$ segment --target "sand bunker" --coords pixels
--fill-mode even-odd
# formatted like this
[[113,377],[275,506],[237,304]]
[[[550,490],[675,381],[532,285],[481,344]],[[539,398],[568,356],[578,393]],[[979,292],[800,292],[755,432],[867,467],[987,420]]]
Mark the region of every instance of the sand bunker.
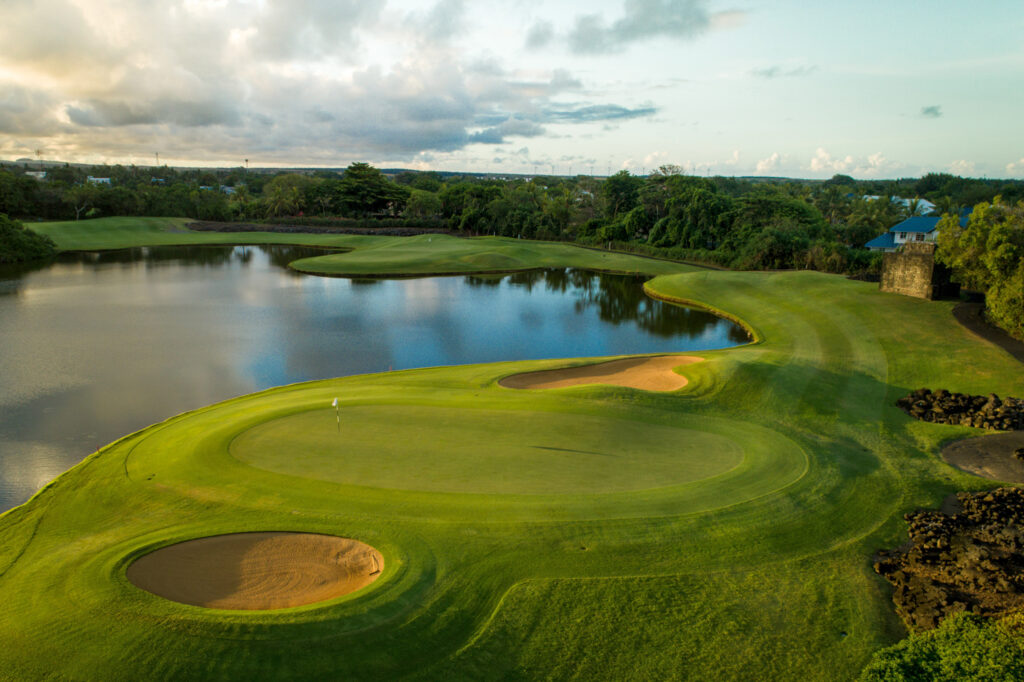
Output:
[[525,373],[510,376],[500,380],[499,384],[507,388],[522,389],[546,389],[591,384],[604,384],[628,387],[651,391],[674,391],[688,384],[687,379],[672,371],[675,367],[700,362],[702,358],[690,356],[674,355],[666,356],[622,359],[590,365]]
[[159,549],[138,559],[127,568],[127,577],[136,586],[173,601],[211,608],[246,610],[262,610],[288,608],[328,600],[363,588],[378,578],[384,566],[382,557],[377,550],[356,540],[321,534],[282,532],[255,532],[214,536],[187,541]]
[[958,469],[993,480],[1024,483],[1024,462],[1014,457],[1015,449],[1024,448],[1024,431],[1015,431],[969,438],[951,443],[943,448],[941,454],[944,460]]

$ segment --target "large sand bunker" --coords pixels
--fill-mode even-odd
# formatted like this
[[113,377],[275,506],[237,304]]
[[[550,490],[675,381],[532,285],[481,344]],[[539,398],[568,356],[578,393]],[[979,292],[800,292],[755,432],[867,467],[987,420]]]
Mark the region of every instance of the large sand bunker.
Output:
[[329,535],[286,532],[254,532],[214,536],[187,541],[159,549],[138,559],[127,568],[127,577],[136,586],[173,601],[211,608],[246,610],[278,609],[299,606],[327,600],[361,589],[376,580],[383,568],[383,558],[377,550],[356,540]]
[[628,387],[651,391],[672,391],[683,387],[688,383],[686,378],[674,372],[673,368],[701,361],[700,357],[673,355],[667,356],[622,359],[590,365],[517,374],[501,379],[498,384],[508,388],[521,389],[544,389],[593,384],[604,384]]
[[1015,450],[1024,449],[1024,431],[1014,431],[968,438],[948,444],[942,450],[941,455],[945,461],[961,470],[983,477],[996,480],[1020,483],[1024,482],[1024,461],[1018,459],[1014,456]]

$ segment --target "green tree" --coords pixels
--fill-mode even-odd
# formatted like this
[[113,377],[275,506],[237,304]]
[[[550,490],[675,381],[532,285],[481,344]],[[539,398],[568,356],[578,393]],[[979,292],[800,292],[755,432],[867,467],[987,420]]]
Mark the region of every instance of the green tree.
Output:
[[605,212],[607,217],[613,219],[621,214],[627,213],[635,207],[639,198],[639,190],[643,183],[642,179],[632,175],[626,170],[622,170],[606,179],[602,185],[600,191],[605,203]]
[[966,288],[986,293],[986,314],[990,321],[1004,329],[1017,338],[1024,340],[1024,201],[1012,206],[1002,202],[998,196],[993,203],[982,203],[975,206],[965,227],[961,225],[958,216],[946,214],[938,224],[938,247],[936,253],[937,260],[951,268],[954,280]]
[[6,214],[0,214],[0,264],[27,262],[52,257],[56,252],[56,245],[50,238],[27,229],[18,221],[9,219]]
[[936,629],[912,635],[893,646],[877,652],[861,673],[862,682],[1004,682],[1024,679],[1024,614],[1016,614],[1000,620],[993,620],[969,614],[959,614],[945,619]]
[[412,189],[403,214],[405,217],[420,220],[425,220],[439,218],[442,211],[443,205],[440,197],[434,192],[416,189]]
[[366,163],[358,162],[352,164],[347,168],[339,186],[339,201],[347,214],[364,216],[381,214],[396,215],[401,213],[409,196],[409,188],[390,182],[381,171]]
[[75,216],[75,221],[79,220],[83,212],[92,207],[97,195],[97,189],[94,185],[88,184],[82,184],[70,188],[64,192],[63,201],[74,210]]

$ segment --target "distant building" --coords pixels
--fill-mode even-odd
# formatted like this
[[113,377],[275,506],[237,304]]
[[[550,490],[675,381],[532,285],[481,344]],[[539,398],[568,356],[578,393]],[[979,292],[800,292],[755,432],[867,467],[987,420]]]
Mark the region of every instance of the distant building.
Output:
[[[907,243],[935,243],[937,235],[937,227],[940,217],[936,216],[913,216],[891,227],[889,231],[865,244],[866,248],[873,251],[894,252]],[[960,225],[965,227],[969,216],[965,215],[960,218]]]
[[37,180],[41,181],[45,179],[47,175],[47,171],[26,171],[24,175],[35,178]]
[[101,177],[87,176],[87,183],[99,185],[101,184],[110,185],[111,183],[111,178],[107,177]]
[[[911,199],[894,196],[890,198],[892,203],[901,206],[905,209],[909,210],[912,204],[916,202],[915,216],[926,216],[935,212],[936,206],[933,202],[920,198]],[[880,195],[863,195],[861,198],[865,201],[876,201],[882,198]]]
[[233,195],[236,191],[234,187],[225,185],[220,185],[220,191],[228,196]]

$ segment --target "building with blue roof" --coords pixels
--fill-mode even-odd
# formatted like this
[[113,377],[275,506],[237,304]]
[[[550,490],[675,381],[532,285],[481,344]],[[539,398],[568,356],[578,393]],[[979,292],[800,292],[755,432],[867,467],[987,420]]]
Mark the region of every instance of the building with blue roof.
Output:
[[[890,252],[895,251],[907,243],[935,243],[937,234],[937,227],[941,218],[936,216],[912,216],[890,228],[888,232],[866,243],[865,247],[870,250]],[[962,215],[960,221],[961,227],[966,227],[969,215]]]

